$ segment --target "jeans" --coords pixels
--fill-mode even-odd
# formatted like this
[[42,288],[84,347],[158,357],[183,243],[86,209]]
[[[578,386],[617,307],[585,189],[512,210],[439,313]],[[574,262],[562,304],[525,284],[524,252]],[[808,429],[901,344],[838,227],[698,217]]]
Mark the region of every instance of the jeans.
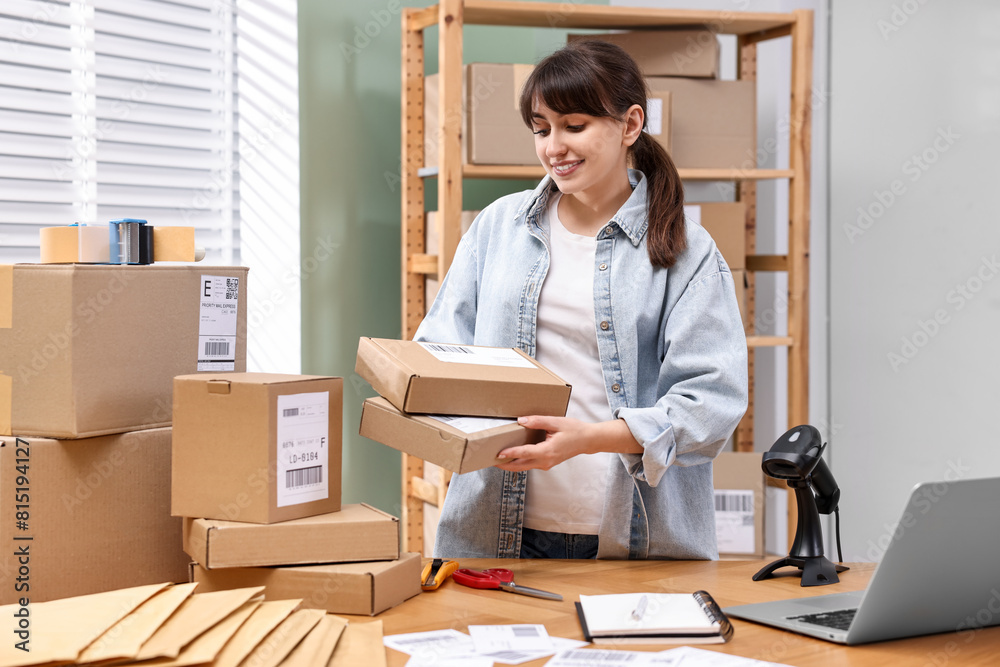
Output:
[[520,554],[520,558],[590,559],[596,558],[598,547],[598,535],[556,533],[523,528]]

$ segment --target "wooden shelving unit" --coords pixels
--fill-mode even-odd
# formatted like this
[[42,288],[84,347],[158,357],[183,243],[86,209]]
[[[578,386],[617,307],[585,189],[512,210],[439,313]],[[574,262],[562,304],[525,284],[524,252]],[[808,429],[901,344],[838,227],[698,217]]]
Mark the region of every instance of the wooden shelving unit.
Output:
[[[760,336],[748,331],[751,379],[753,375],[753,349],[764,347],[788,347],[788,426],[808,423],[808,309],[811,88],[813,23],[812,11],[800,10],[789,13],[758,13],[640,8],[499,0],[441,0],[436,6],[404,9],[402,17],[402,307],[403,337],[411,338],[426,312],[425,277],[444,276],[454,256],[461,235],[462,181],[467,178],[506,179],[539,179],[545,174],[541,167],[463,165],[459,129],[444,120],[461,116],[463,26],[470,24],[570,29],[627,29],[684,27],[737,36],[740,79],[756,81],[756,44],[789,36],[792,47],[788,169],[678,169],[686,181],[724,181],[736,183],[738,199],[747,203],[748,307],[753,318],[754,272],[775,271],[788,272],[788,336]],[[756,182],[767,179],[789,180],[788,255],[756,255]],[[407,550],[423,552],[423,503],[441,506],[449,474],[437,486],[424,480],[423,461],[403,455],[403,539]],[[424,170],[424,30],[432,26],[438,27],[439,85],[438,169]],[[438,212],[443,224],[437,248],[425,248],[425,189],[433,176],[437,186]],[[737,432],[736,449],[752,451],[754,396]],[[790,503],[789,545],[795,528],[794,503]]]

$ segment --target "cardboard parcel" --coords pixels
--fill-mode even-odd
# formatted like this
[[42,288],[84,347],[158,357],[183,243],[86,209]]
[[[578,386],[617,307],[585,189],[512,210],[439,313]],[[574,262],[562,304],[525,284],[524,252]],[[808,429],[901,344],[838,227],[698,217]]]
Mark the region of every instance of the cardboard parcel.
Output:
[[332,613],[374,615],[399,604],[420,593],[421,557],[416,553],[403,553],[398,560],[384,561],[280,567],[230,568],[207,570],[196,564],[191,564],[191,581],[199,583],[199,591],[204,592],[265,585],[265,599],[301,599],[304,608],[324,609]]
[[176,516],[267,524],[337,511],[341,506],[341,464],[343,401],[343,379],[338,377],[252,373],[220,373],[177,376],[174,381],[174,430],[171,511]]
[[542,415],[565,416],[572,387],[519,349],[431,343],[361,337],[355,371],[378,392],[398,409],[408,413],[441,414],[492,417],[515,417],[535,414]]
[[[124,587],[163,582],[186,582],[188,558],[181,548],[181,520],[170,515],[170,472],[171,428],[160,428],[71,441],[40,438],[0,437],[0,489],[5,490],[0,502],[0,603],[10,603],[26,595],[34,602],[102,592]],[[16,504],[30,504],[30,511],[19,514]]]
[[544,441],[545,433],[520,426],[512,419],[500,419],[443,415],[408,415],[401,412],[385,399],[379,397],[366,400],[363,407],[360,435],[455,472],[463,473],[488,467],[497,463],[496,454],[509,447]]
[[222,568],[383,560],[396,560],[399,556],[399,522],[397,518],[365,504],[348,504],[339,511],[266,525],[241,522],[185,518],[184,523],[184,551],[206,569]]
[[247,268],[187,266],[47,265],[0,265],[0,435],[80,438],[170,425],[172,382],[175,375],[209,371],[245,371],[246,348]]

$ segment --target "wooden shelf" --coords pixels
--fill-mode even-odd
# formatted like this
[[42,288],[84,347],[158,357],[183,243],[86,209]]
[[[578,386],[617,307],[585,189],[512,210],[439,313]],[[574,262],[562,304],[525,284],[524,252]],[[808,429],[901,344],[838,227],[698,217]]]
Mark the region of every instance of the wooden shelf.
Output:
[[[463,26],[473,24],[497,26],[608,30],[684,27],[736,36],[738,79],[757,81],[757,43],[787,38],[791,47],[787,169],[677,169],[682,179],[689,182],[733,182],[738,200],[746,203],[746,268],[748,305],[751,318],[754,310],[754,281],[757,272],[784,272],[788,275],[787,336],[747,335],[748,349],[786,347],[788,360],[787,385],[789,426],[808,422],[809,284],[809,184],[813,29],[813,14],[809,10],[775,13],[667,9],[506,0],[441,0],[433,6],[403,9],[402,78],[402,314],[404,339],[412,336],[426,311],[426,278],[445,275],[461,237],[462,179],[539,180],[545,176],[542,166],[463,165],[459,125],[445,121],[462,115]],[[775,223],[788,226],[787,254],[756,254],[756,182],[778,179],[788,181],[788,215]],[[432,489],[423,478],[423,461],[403,455],[403,542],[410,551],[422,551],[424,503],[441,505],[448,480]],[[424,168],[424,29],[435,27],[439,68],[438,91],[438,157],[440,168]],[[436,248],[425,247],[425,190],[428,186],[437,189],[439,232]],[[753,451],[753,398],[751,394],[750,409],[737,430],[737,449]],[[788,525],[789,543],[793,540],[796,513],[791,502]],[[750,355],[749,373],[753,378],[754,354]]]
[[[794,177],[794,171],[786,169],[712,169],[678,168],[678,172],[682,180],[695,181],[736,181],[759,180],[790,179]],[[462,169],[462,178],[539,180],[545,176],[545,171],[541,166],[527,165],[479,165],[463,164]],[[422,178],[432,178],[438,176],[439,171],[438,167],[425,167],[418,170],[418,176]]]

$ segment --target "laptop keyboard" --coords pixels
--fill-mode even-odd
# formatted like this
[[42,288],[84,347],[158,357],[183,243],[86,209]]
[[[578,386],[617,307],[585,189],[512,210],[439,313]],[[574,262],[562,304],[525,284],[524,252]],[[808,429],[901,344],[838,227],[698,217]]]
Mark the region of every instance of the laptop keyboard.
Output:
[[828,612],[822,612],[790,617],[786,620],[791,620],[798,621],[845,631],[848,629],[856,613],[857,609],[847,609]]

